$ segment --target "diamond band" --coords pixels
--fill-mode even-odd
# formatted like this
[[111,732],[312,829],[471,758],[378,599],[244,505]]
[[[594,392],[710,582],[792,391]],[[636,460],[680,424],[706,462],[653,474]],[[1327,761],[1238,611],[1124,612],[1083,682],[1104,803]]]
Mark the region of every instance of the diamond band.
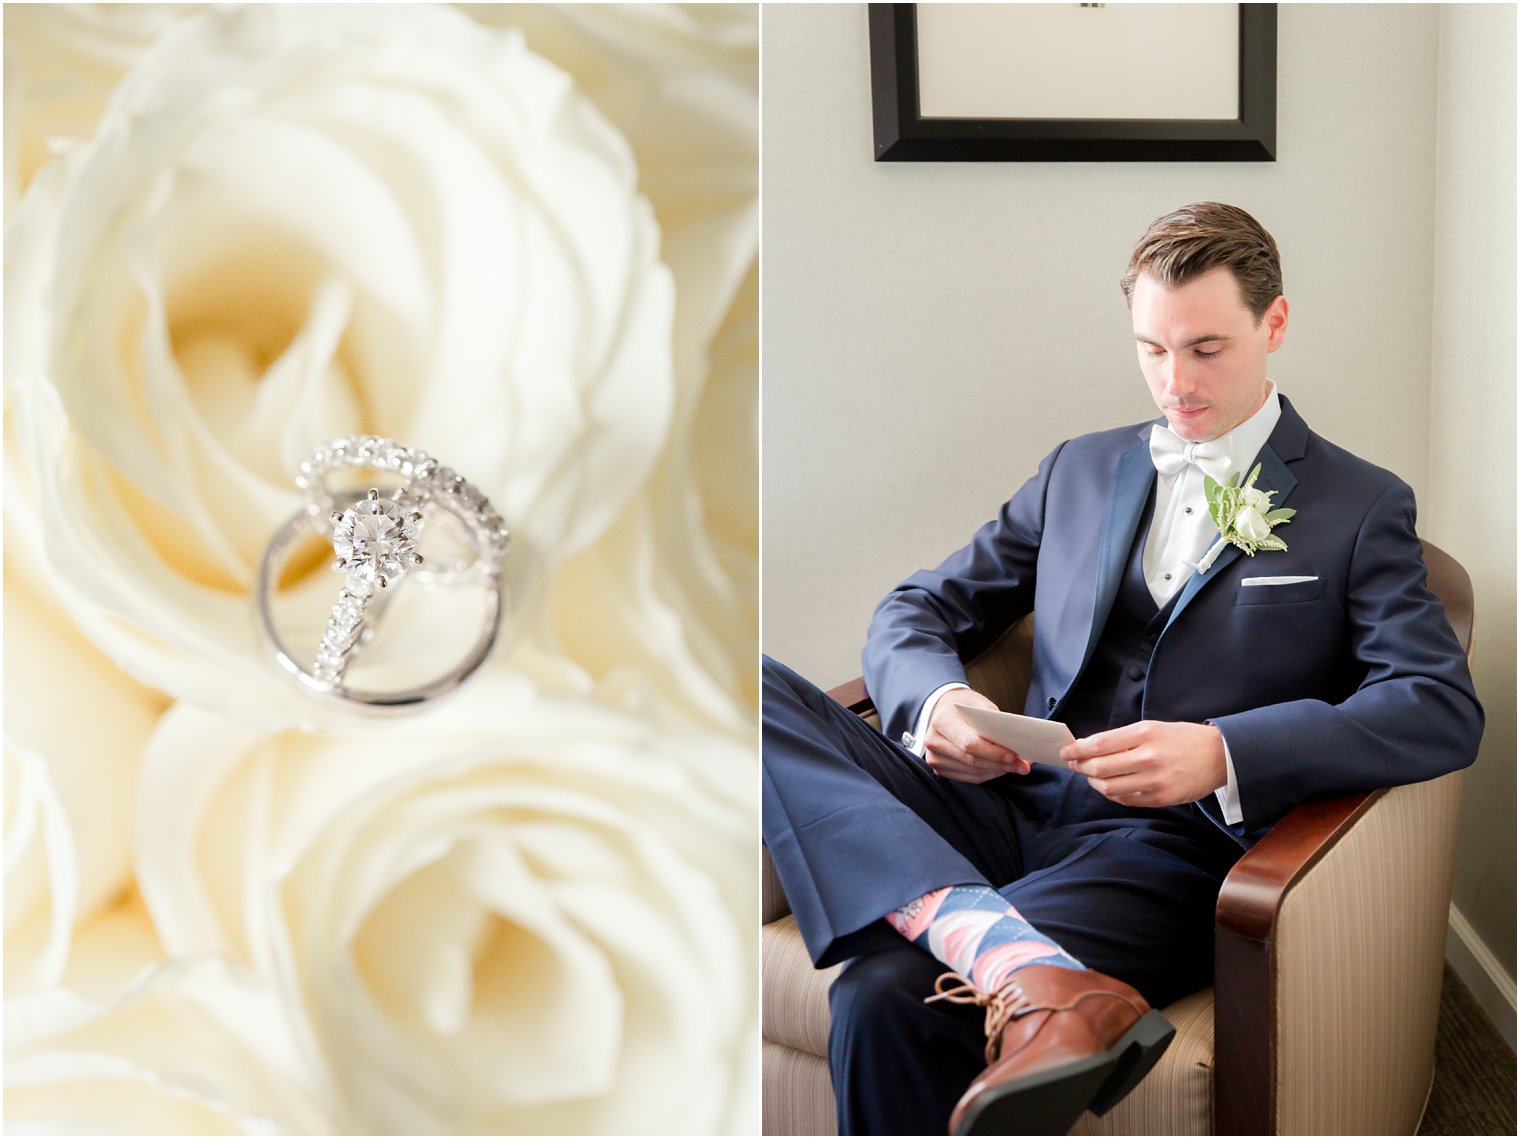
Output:
[[373,592],[356,593],[351,582],[340,593],[324,633],[311,674],[318,682],[331,686],[339,684],[366,627],[365,620]]
[[[311,692],[370,709],[393,710],[417,706],[458,686],[483,663],[494,645],[505,606],[504,565],[509,533],[497,511],[475,486],[427,454],[375,436],[351,436],[321,445],[301,465],[295,481],[306,503],[272,538],[261,562],[257,590],[260,625],[278,663]],[[427,683],[392,693],[357,691],[346,682],[349,668],[364,652],[387,605],[406,580],[429,586],[485,585],[487,614],[473,648],[457,667]],[[332,567],[346,578],[309,660],[315,662],[307,670],[289,650],[273,619],[274,584],[297,541],[308,541],[314,532],[331,539],[336,559]],[[471,553],[465,558],[424,558],[418,549],[426,532],[443,521],[466,538]],[[329,484],[333,476],[348,469],[400,476],[401,485],[385,493],[376,487],[334,493]]]
[[421,450],[406,447],[378,436],[358,435],[345,437],[320,445],[301,464],[294,482],[302,492],[308,515],[317,519],[330,510],[333,499],[328,487],[329,476],[345,470],[369,470],[399,475],[414,494],[449,495],[456,513],[473,530],[480,555],[499,565],[504,559],[510,535],[505,523],[483,493],[456,472]]
[[320,514],[329,498],[326,489],[327,476],[338,471],[357,468],[391,472],[400,475],[405,479],[428,479],[441,465],[424,452],[399,445],[390,440],[374,436],[348,436],[319,445],[300,465],[294,482],[306,498],[308,513]]

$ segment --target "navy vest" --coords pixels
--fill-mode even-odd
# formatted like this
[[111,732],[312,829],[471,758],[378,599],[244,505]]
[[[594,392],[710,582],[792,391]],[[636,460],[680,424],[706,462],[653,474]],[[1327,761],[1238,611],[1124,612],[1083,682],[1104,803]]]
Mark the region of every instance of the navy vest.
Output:
[[1087,666],[1069,692],[1059,714],[1077,738],[1141,720],[1143,693],[1152,653],[1181,591],[1181,587],[1158,609],[1143,577],[1143,551],[1156,496],[1153,489],[1132,544],[1115,602]]

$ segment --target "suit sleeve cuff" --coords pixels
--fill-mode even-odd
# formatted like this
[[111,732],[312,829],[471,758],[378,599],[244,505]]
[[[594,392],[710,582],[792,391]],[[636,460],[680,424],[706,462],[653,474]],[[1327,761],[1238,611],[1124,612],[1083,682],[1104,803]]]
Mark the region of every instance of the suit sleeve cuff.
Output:
[[969,689],[969,685],[958,682],[951,682],[941,686],[930,693],[923,703],[911,735],[906,734],[900,742],[913,753],[921,758],[924,754],[925,748],[924,741],[932,714],[940,698],[947,692],[954,689]]
[[1214,792],[1221,808],[1224,822],[1229,825],[1240,825],[1243,821],[1243,813],[1240,802],[1238,785],[1228,742],[1221,733],[1224,749],[1227,780],[1226,785]]

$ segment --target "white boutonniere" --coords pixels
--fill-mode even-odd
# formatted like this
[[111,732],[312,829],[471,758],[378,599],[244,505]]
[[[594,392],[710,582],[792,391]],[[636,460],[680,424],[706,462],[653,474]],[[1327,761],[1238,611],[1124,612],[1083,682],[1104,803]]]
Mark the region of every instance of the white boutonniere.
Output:
[[1205,493],[1211,517],[1221,534],[1196,567],[1200,573],[1206,573],[1226,546],[1232,544],[1238,547],[1248,556],[1254,556],[1258,550],[1285,551],[1288,547],[1282,538],[1271,533],[1272,529],[1290,520],[1297,511],[1290,508],[1271,509],[1270,498],[1278,492],[1257,490],[1254,485],[1261,468],[1258,463],[1242,486],[1238,471],[1223,485],[1205,474]]

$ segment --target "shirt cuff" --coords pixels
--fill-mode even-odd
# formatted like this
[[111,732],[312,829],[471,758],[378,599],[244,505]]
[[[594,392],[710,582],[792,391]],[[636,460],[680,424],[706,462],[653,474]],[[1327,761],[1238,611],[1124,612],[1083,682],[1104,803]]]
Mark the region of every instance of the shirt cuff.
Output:
[[1227,779],[1226,785],[1214,792],[1221,808],[1224,822],[1229,825],[1240,825],[1243,821],[1243,813],[1240,802],[1238,786],[1228,743],[1221,734],[1224,748]]
[[917,756],[923,757],[925,749],[924,740],[931,717],[937,702],[944,693],[954,689],[969,689],[969,685],[959,682],[951,682],[941,686],[930,693],[923,703],[912,733],[901,740],[902,744]]

